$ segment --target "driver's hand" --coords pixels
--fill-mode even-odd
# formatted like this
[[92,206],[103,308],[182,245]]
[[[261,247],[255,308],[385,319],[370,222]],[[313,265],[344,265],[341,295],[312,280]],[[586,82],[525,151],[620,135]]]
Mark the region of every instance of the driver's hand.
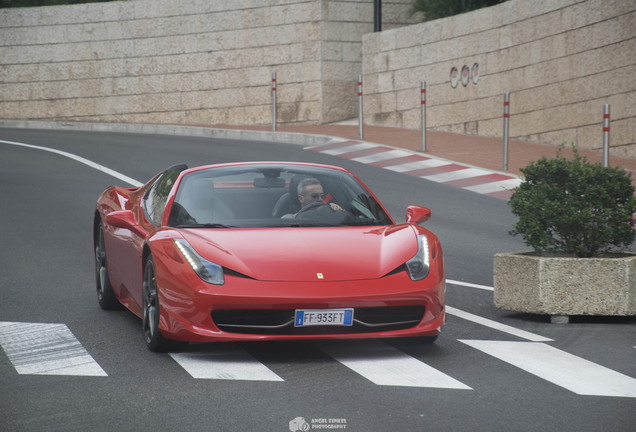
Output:
[[330,207],[331,205],[332,210],[337,211],[344,211],[342,207],[335,203],[329,203]]

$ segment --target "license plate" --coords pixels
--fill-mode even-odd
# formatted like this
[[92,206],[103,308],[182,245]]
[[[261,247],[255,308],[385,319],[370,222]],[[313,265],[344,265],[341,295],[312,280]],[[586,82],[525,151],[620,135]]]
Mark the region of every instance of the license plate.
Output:
[[295,311],[295,326],[298,327],[314,326],[319,325],[330,325],[351,326],[353,323],[353,308],[344,308],[342,309],[299,309]]

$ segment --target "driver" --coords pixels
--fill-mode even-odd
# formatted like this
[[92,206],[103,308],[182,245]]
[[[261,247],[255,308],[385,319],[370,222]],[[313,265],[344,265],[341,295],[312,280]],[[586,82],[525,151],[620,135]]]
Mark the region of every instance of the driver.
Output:
[[[324,202],[325,194],[320,181],[314,178],[306,178],[299,183],[298,190],[298,199],[302,209],[308,205],[317,202]],[[337,203],[328,203],[334,211],[344,211]]]
[[297,187],[298,201],[301,208],[296,214],[286,214],[281,217],[284,219],[292,219],[298,217],[304,212],[312,210],[312,204],[315,207],[320,207],[324,206],[334,211],[344,211],[341,206],[335,203],[325,203],[325,193],[320,181],[315,178],[310,177],[302,180]]

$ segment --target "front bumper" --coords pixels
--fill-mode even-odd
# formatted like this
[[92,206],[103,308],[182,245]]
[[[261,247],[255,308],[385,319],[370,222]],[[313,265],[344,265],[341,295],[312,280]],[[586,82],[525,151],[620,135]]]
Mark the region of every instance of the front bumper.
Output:
[[[244,277],[227,275],[225,285],[211,285],[203,282],[192,272],[182,271],[179,275],[162,268],[157,277],[160,305],[160,329],[165,338],[188,341],[292,340],[305,339],[344,339],[431,336],[439,334],[444,324],[444,278],[437,272],[432,272],[425,280],[413,282],[404,271],[373,280],[297,282],[258,281]],[[354,307],[354,326],[330,326],[294,327],[293,317],[295,309],[333,309]]]

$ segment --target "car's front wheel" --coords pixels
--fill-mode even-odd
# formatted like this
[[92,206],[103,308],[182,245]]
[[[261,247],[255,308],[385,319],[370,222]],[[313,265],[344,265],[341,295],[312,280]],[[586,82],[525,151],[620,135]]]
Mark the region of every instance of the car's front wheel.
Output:
[[438,338],[438,335],[434,335],[436,336],[425,336],[420,338],[420,342],[423,344],[427,345],[435,343]]
[[95,273],[97,294],[98,302],[101,308],[107,310],[116,310],[122,308],[114,293],[109,279],[107,265],[107,258],[104,239],[104,231],[102,223],[100,222],[97,229],[95,240]]
[[144,275],[142,289],[142,306],[143,310],[142,321],[142,326],[147,347],[154,352],[162,352],[179,349],[185,346],[186,342],[180,342],[167,339],[163,337],[159,329],[160,307],[156,279],[154,262],[151,255],[146,260],[144,268]]

